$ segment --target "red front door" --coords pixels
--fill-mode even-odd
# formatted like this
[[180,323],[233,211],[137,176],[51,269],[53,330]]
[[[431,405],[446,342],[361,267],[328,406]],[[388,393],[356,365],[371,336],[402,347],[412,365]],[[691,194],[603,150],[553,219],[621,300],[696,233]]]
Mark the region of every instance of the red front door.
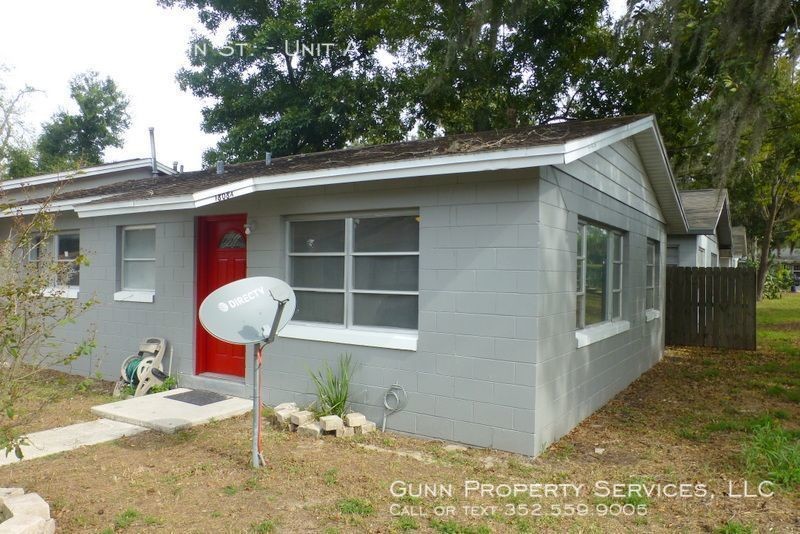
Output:
[[[244,230],[247,215],[238,215],[198,217],[197,250],[197,304],[198,308],[208,294],[227,283],[246,277],[246,240]],[[197,320],[197,373],[210,372],[243,377],[245,373],[245,350],[243,346],[234,345],[218,340],[207,332]]]

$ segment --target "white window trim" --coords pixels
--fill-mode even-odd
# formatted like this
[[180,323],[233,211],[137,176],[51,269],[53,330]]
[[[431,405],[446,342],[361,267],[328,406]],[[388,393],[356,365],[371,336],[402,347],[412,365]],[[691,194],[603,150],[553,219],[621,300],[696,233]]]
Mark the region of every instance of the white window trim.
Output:
[[155,291],[137,290],[122,290],[114,293],[113,298],[115,301],[126,302],[135,302],[150,303],[154,302]]
[[[344,257],[344,285],[343,289],[333,288],[309,288],[292,286],[293,290],[301,291],[338,293],[344,295],[344,323],[340,324],[303,321],[292,321],[281,331],[281,335],[292,338],[335,342],[355,345],[415,350],[418,336],[418,329],[408,329],[353,325],[353,295],[358,294],[375,294],[419,296],[419,291],[381,290],[359,290],[353,288],[354,258],[358,256],[419,256],[419,251],[379,252],[354,252],[353,247],[354,241],[352,220],[356,218],[370,218],[400,216],[419,216],[418,210],[385,210],[381,211],[337,213],[287,217],[285,231],[287,280],[291,275],[291,257]],[[345,250],[341,252],[303,253],[291,252],[291,223],[318,220],[342,220],[345,225]],[[347,331],[353,335],[346,335]]]
[[291,322],[279,332],[279,336],[287,338],[338,343],[342,344],[393,349],[411,351],[417,351],[418,336],[416,331],[389,330],[383,331],[329,326],[323,326],[317,323],[297,323]]
[[[153,296],[156,289],[132,288],[125,287],[125,271],[124,266],[126,262],[153,262],[154,266],[157,258],[126,258],[125,253],[125,236],[127,231],[150,230],[154,230],[154,251],[155,249],[155,225],[139,225],[137,226],[125,226],[121,228],[120,269],[120,282],[121,290],[114,294],[114,300],[123,301],[148,302],[153,302]],[[150,294],[149,300],[147,300],[148,296]]]
[[575,335],[577,343],[577,348],[581,348],[625,332],[630,329],[630,322],[626,320],[614,320],[595,324],[576,331]]
[[[582,239],[583,250],[576,254],[576,265],[579,258],[583,258],[582,273],[582,292],[576,292],[576,304],[579,295],[583,295],[583,309],[578,310],[581,315],[579,320],[576,313],[576,326],[579,331],[609,322],[621,322],[624,315],[624,301],[623,297],[625,292],[624,281],[625,272],[624,265],[625,260],[624,253],[626,233],[614,228],[579,218],[578,225],[578,231],[583,232]],[[581,326],[585,322],[587,250],[588,243],[585,230],[588,225],[607,230],[606,255],[607,253],[606,270],[605,295],[607,299],[604,321],[587,326]],[[620,288],[616,291],[613,286],[613,272],[615,263],[620,265]],[[614,260],[614,236],[620,236],[620,260]],[[614,298],[620,298],[620,315],[615,317],[613,313]]]
[[[608,246],[608,254],[610,270],[607,274],[608,284],[608,292],[610,299],[607,314],[608,321],[616,321],[621,320],[624,314],[623,306],[624,284],[625,269],[624,268],[624,256],[625,234],[621,231],[612,229],[608,229],[609,233]],[[614,269],[616,265],[619,265],[620,274],[619,285],[619,289],[614,289]],[[617,236],[619,237],[619,260],[615,260],[615,250],[614,243]],[[619,301],[619,316],[614,316],[614,305],[617,298]]]
[[[647,300],[647,292],[653,290],[653,307],[646,307],[646,321],[648,322],[660,317],[660,271],[661,267],[660,254],[660,242],[648,238],[646,245],[645,278],[645,304]],[[647,286],[647,272],[651,267],[653,270],[653,286]],[[650,263],[649,252],[650,245],[654,247],[653,263]],[[649,313],[650,312],[657,312],[657,314]]]

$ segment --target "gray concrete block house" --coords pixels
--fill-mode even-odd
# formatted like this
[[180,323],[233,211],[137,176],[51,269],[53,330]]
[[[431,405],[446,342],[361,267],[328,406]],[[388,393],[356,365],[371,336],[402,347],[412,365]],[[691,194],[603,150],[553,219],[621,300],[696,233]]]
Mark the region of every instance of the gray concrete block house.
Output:
[[[204,297],[217,286],[244,276],[265,275],[286,279],[295,289],[299,305],[293,321],[266,353],[264,394],[270,404],[291,400],[307,404],[315,398],[308,372],[349,352],[358,366],[350,398],[355,408],[380,421],[384,393],[395,383],[406,388],[407,408],[389,418],[388,428],[401,432],[534,455],[574,427],[660,359],[664,346],[662,315],[667,234],[687,233],[686,220],[654,116],[629,116],[298,155],[182,173],[159,167],[144,176],[65,190],[58,198],[58,254],[79,248],[92,258],[68,289],[68,297],[83,299],[93,295],[102,302],[62,337],[68,343],[93,323],[99,346],[92,358],[77,362],[71,372],[86,374],[97,368],[108,378],[116,378],[121,360],[146,336],[165,336],[174,349],[173,371],[181,385],[248,397],[252,371],[244,349],[217,342],[197,326],[196,309]],[[26,199],[16,196],[16,210],[31,210],[37,203],[35,189]]]

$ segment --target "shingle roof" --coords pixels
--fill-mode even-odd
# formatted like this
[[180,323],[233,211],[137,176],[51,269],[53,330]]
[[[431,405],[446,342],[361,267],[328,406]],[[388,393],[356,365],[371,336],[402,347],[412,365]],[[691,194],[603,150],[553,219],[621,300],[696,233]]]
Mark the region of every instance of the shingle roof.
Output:
[[702,189],[698,190],[684,190],[680,191],[681,200],[686,216],[690,231],[699,231],[703,230],[712,232],[716,227],[718,222],[727,197],[727,190],[709,189]]
[[732,250],[733,256],[740,257],[745,257],[747,254],[747,243],[746,228],[743,226],[737,226],[732,228]]
[[[437,156],[463,154],[562,144],[574,140],[588,137],[636,122],[648,115],[635,115],[586,121],[569,121],[555,124],[513,129],[445,136],[436,138],[350,148],[273,158],[269,167],[262,161],[226,165],[224,174],[217,174],[214,167],[173,176],[165,176],[127,181],[94,188],[62,193],[55,200],[62,201],[82,199],[98,196],[105,197],[86,204],[93,204],[185,195],[249,178],[277,176],[285,174],[323,169],[342,168],[373,163],[382,163],[429,158]],[[18,203],[25,205],[36,204],[44,200],[40,198]]]

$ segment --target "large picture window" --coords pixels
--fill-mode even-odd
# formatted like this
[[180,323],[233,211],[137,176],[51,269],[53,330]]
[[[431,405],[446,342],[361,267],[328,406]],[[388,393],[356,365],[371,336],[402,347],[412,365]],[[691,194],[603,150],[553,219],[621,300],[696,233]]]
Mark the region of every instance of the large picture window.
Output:
[[623,246],[624,237],[621,232],[582,221],[578,225],[577,248],[577,327],[581,328],[598,323],[622,317],[622,302],[624,273]]
[[296,321],[341,325],[348,328],[379,328],[418,329],[419,224],[417,215],[370,215],[290,221],[288,233],[289,277],[297,298]]
[[122,265],[121,286],[123,290],[144,291],[155,291],[155,228],[151,226],[147,227],[134,226],[122,228]]
[[660,247],[658,241],[648,240],[647,245],[646,270],[646,278],[645,291],[646,309],[655,309],[659,307],[658,293],[660,269]]

